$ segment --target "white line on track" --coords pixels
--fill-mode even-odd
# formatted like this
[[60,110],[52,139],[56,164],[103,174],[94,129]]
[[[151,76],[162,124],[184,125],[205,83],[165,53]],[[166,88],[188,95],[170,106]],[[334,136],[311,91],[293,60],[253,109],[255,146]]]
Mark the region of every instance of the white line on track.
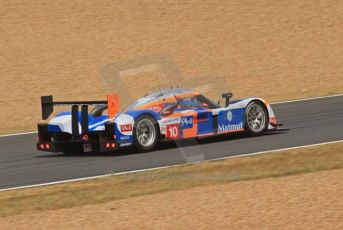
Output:
[[[186,164],[181,164],[166,166],[136,170],[124,172],[108,174],[101,175],[88,177],[79,178],[52,182],[38,184],[32,185],[14,187],[10,188],[0,189],[0,193],[1,192],[20,189],[32,188],[46,186],[51,185],[62,184],[66,183],[82,181],[86,180],[97,179],[112,176],[117,176],[121,175],[138,173],[140,172],[153,171],[161,169],[174,168],[174,167],[183,166],[187,164],[185,163]],[[332,144],[339,143],[343,143],[343,140],[336,140],[338,141],[333,141],[314,144],[284,148],[272,150],[263,151],[251,153],[237,155],[220,158],[212,159],[201,161],[196,162],[188,163],[189,165],[210,162],[224,160],[234,158],[245,157],[263,154],[266,153],[272,153],[290,150],[303,148],[307,148],[319,146]]]
[[[343,96],[343,94],[335,94],[337,95],[332,95],[316,97],[309,98],[299,99],[284,101],[269,103],[272,105],[278,104],[282,104],[296,102],[306,101],[320,99],[336,97]],[[30,132],[26,132],[18,133],[8,134],[0,135],[0,139],[2,137],[6,137],[22,135],[33,134],[38,132],[36,131],[32,131]]]
[[307,101],[311,100],[322,99],[336,97],[343,96],[343,94],[337,94],[335,95],[322,96],[318,97],[307,98],[299,99],[284,101],[269,103],[273,105],[274,104],[280,104],[291,103],[296,102]]
[[37,133],[37,131],[32,131],[30,132],[26,132],[18,133],[8,134],[0,135],[0,138],[3,137],[17,136],[31,134]]

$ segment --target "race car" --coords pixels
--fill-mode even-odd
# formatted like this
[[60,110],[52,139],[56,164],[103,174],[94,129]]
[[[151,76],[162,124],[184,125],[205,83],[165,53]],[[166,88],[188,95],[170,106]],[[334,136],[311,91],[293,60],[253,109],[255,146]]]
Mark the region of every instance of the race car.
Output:
[[[125,110],[120,113],[119,106],[119,96],[115,94],[107,96],[107,101],[76,101],[54,102],[52,96],[41,96],[42,119],[46,121],[53,112],[54,106],[63,105],[71,105],[71,111],[60,112],[47,122],[38,124],[38,136],[37,149],[41,151],[70,153],[89,152],[103,152],[112,151],[125,146],[134,146],[140,151],[144,152],[153,150],[157,144],[163,141],[195,138],[239,132],[244,132],[248,135],[253,136],[260,135],[270,130],[275,130],[282,124],[278,124],[274,113],[270,105],[264,100],[260,98],[250,98],[231,101],[232,93],[223,93],[222,97],[226,100],[224,107],[212,101],[202,94],[191,90],[177,88],[157,91],[147,95],[137,100]],[[88,107],[92,107],[90,113]]]

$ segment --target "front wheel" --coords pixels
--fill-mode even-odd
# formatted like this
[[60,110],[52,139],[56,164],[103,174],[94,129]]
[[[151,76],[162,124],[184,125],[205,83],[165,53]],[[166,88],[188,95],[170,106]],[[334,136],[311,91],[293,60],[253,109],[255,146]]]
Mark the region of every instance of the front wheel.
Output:
[[158,124],[155,119],[148,115],[142,115],[135,123],[133,132],[134,134],[134,140],[136,148],[140,151],[146,152],[147,151],[151,151],[156,145],[158,141],[159,137],[159,133]]
[[245,128],[248,134],[248,135],[255,136],[262,134],[267,130],[268,126],[268,113],[266,108],[262,102],[258,101],[251,101],[246,108],[245,115]]

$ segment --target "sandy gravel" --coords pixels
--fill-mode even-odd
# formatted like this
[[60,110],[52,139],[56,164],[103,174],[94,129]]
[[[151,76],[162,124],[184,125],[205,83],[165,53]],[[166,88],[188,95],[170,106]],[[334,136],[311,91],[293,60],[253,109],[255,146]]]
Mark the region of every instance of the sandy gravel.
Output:
[[[248,0],[174,1],[164,1],[150,0],[145,1],[131,0],[124,1],[110,0],[97,1],[63,0],[48,1],[42,0],[1,0],[0,5],[0,133],[5,133],[35,129],[41,114],[39,100],[40,95],[54,95],[59,100],[72,99],[103,100],[107,92],[116,91],[133,99],[144,94],[154,88],[158,88],[161,82],[168,86],[178,84],[183,87],[195,87],[205,91],[216,91],[210,94],[216,101],[223,90],[231,90],[239,97],[259,96],[271,101],[294,98],[323,95],[343,92],[343,38],[342,22],[343,1],[331,0],[316,1],[310,0],[297,1],[293,0],[282,1],[268,0],[252,1]],[[156,54],[165,54],[179,69],[180,75],[160,69],[164,61]],[[126,80],[118,80],[118,73],[113,69],[107,73],[114,83],[104,82],[104,67],[112,64],[123,70],[122,74]],[[146,63],[145,55],[156,55],[154,61]]]
[[200,187],[192,189],[138,197],[101,204],[51,211],[45,211],[33,214],[8,217],[0,219],[0,229],[122,229],[343,229],[343,170],[333,170],[308,174],[271,179],[266,179],[211,186]]

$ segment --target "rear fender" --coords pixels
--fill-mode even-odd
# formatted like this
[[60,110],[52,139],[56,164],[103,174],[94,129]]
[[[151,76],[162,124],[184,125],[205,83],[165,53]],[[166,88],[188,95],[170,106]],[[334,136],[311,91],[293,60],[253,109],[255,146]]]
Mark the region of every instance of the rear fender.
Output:
[[135,110],[131,111],[126,111],[128,112],[118,114],[115,120],[114,121],[116,125],[116,131],[115,136],[116,134],[116,139],[124,145],[128,145],[133,143],[134,138],[133,137],[133,130],[135,121],[141,116],[147,114],[153,117],[158,122],[160,122],[161,118],[161,116],[157,113],[153,111],[149,110]]

